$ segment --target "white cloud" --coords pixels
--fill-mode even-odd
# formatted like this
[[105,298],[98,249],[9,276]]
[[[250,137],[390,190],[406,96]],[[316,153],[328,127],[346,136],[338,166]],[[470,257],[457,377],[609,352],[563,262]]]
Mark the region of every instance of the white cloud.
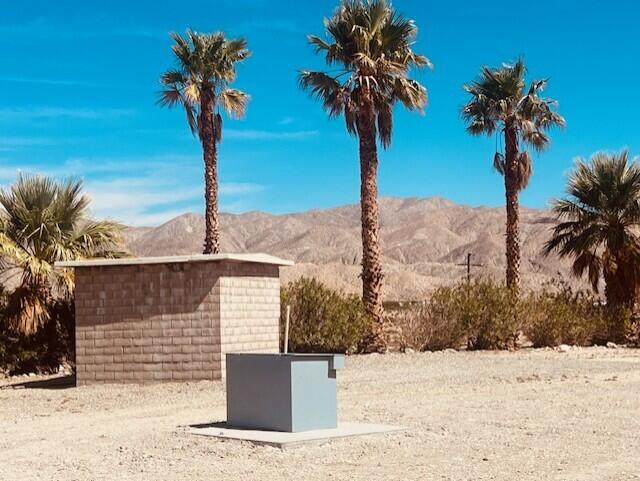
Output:
[[13,151],[21,147],[35,146],[54,145],[58,143],[58,140],[40,137],[13,136],[11,137],[0,137],[0,151]]
[[93,216],[97,218],[110,218],[128,225],[141,226],[157,225],[185,212],[192,210],[192,207],[176,208],[175,204],[183,204],[186,200],[190,205],[197,205],[195,200],[202,197],[202,188],[195,189],[191,185],[181,188],[169,187],[165,182],[157,182],[152,179],[122,179],[112,182],[90,182],[86,184],[85,189],[91,199],[90,208]]
[[0,82],[21,83],[47,85],[59,86],[80,87],[103,87],[110,86],[107,84],[103,84],[79,80],[69,79],[40,78],[30,77],[0,76]]
[[[75,169],[84,170],[84,165],[96,175],[107,175],[109,179],[88,180],[85,185],[86,189],[92,200],[91,206],[92,212],[98,218],[108,217],[129,225],[140,226],[158,225],[186,212],[203,210],[204,200],[201,158],[181,155],[162,155],[141,159],[110,159],[99,162],[93,162],[93,167],[89,166],[90,162],[78,159],[68,162],[67,168],[73,165]],[[222,207],[227,201],[236,202],[262,190],[263,186],[251,183],[223,183],[219,185],[220,200]],[[124,166],[132,166],[125,175],[121,175]]]
[[232,129],[228,129],[223,132],[223,137],[230,139],[253,140],[302,140],[317,136],[320,132],[317,130],[284,131],[273,131],[248,129],[244,130]]
[[[4,184],[9,183],[15,180],[17,173],[20,170],[10,166],[2,165],[0,168],[0,184]],[[4,163],[5,161],[2,159],[0,162]]]
[[[192,211],[202,211],[203,207],[204,188],[201,184],[182,182],[174,178],[140,177],[136,178],[123,178],[110,181],[87,182],[86,190],[91,198],[91,209],[94,216],[100,218],[111,218],[129,225],[140,226],[152,226],[165,222],[178,215]],[[222,208],[226,208],[225,202],[234,207],[234,211],[239,198],[262,190],[263,186],[246,183],[220,183],[219,188]],[[175,208],[180,204],[183,208]]]
[[[95,218],[108,218],[133,226],[151,226],[160,224],[178,215],[192,211],[202,211],[204,206],[204,194],[202,162],[199,156],[190,156],[179,154],[165,154],[138,158],[75,158],[69,159],[57,166],[32,165],[24,166],[13,166],[6,164],[0,166],[0,183],[6,186],[14,182],[17,171],[49,175],[60,178],[73,176],[83,178],[85,191],[91,199],[90,210]],[[251,196],[263,190],[264,186],[252,183],[236,182],[221,182],[219,188],[221,209],[235,211],[244,210],[250,203]]]
[[264,189],[264,186],[256,184],[246,183],[225,183],[220,185],[219,189],[220,195],[225,196],[234,196],[255,193],[260,191]]
[[85,186],[92,199],[92,208],[101,212],[120,212],[133,206],[145,209],[152,207],[157,207],[174,204],[180,202],[192,200],[202,195],[202,189],[198,186],[187,186],[180,188],[175,188],[175,184],[169,179],[159,179],[151,177],[143,177],[141,178],[125,178],[108,181],[99,181],[87,182]]
[[98,158],[86,157],[75,157],[66,159],[56,170],[55,175],[64,176],[84,176],[92,174],[119,174],[126,170],[129,175],[147,173],[151,171],[156,171],[160,174],[168,170],[179,170],[182,175],[196,171],[200,173],[202,160],[200,156],[177,154],[163,154],[141,157]]
[[[54,165],[48,164],[22,164],[18,165],[6,159],[0,169],[0,183],[12,182],[18,173],[39,174],[49,175],[58,178],[76,177],[83,178],[103,175],[120,176],[124,170],[131,176],[140,176],[150,171],[155,171],[160,175],[170,170],[179,168],[180,172],[183,176],[201,171],[201,158],[179,154],[164,154],[139,158],[132,157],[116,158],[96,158],[84,157],[70,158]],[[4,150],[2,145],[9,147],[5,150],[15,150],[13,147],[37,145],[52,145],[56,143],[54,139],[21,137],[4,138],[0,137],[0,151]],[[175,175],[169,172],[169,176]]]
[[306,28],[297,20],[284,18],[258,18],[256,17],[242,24],[243,30],[249,31],[260,30],[271,32],[278,32],[297,35],[304,39],[308,33]]
[[278,125],[282,125],[283,126],[292,124],[295,120],[295,118],[290,116],[283,116],[277,123]]
[[85,18],[82,24],[65,24],[53,23],[49,19],[42,17],[38,17],[28,22],[0,25],[0,33],[5,35],[16,36],[27,36],[32,39],[35,38],[74,38],[129,37],[154,38],[168,34],[164,30],[136,25],[134,26],[123,26],[116,22],[111,21],[106,26],[99,25],[99,18],[95,19]]
[[31,108],[0,108],[0,120],[12,121],[21,120],[27,120],[49,118],[72,118],[89,120],[93,120],[113,118],[119,118],[133,115],[134,111],[130,109],[115,109],[111,108],[101,109],[79,108],[51,107],[35,107]]
[[130,211],[125,218],[119,217],[118,220],[128,226],[143,227],[151,227],[158,226],[170,220],[187,212],[192,212],[201,210],[200,206],[196,205],[183,209],[178,209],[172,210],[170,209],[152,213],[148,213],[136,211]]

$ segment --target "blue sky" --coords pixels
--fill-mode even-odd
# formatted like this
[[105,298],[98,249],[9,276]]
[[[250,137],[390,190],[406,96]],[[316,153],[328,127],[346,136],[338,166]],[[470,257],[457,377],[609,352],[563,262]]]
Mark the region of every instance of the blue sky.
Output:
[[[190,135],[182,111],[161,109],[155,105],[159,74],[173,65],[168,30],[224,31],[231,36],[245,36],[254,55],[239,67],[237,86],[253,96],[245,120],[226,120],[219,160],[223,211],[236,212],[259,210],[280,213],[358,202],[359,180],[356,141],[346,134],[342,120],[329,121],[319,105],[297,88],[296,71],[302,68],[322,68],[322,63],[305,41],[308,33],[323,34],[322,19],[334,10],[335,1],[191,0],[187,6],[162,0],[93,2],[36,0],[27,2],[3,2],[0,32],[0,184],[9,185],[19,170],[83,178],[93,199],[93,213],[138,225],[155,225],[186,211],[202,211],[202,163],[199,142]],[[431,58],[436,68],[415,75],[429,90],[430,102],[424,116],[395,109],[395,132],[391,148],[381,153],[380,194],[387,196],[441,196],[472,205],[502,205],[503,197],[502,179],[490,167],[496,139],[469,137],[458,114],[465,97],[461,85],[474,78],[482,64],[496,65],[524,54],[532,78],[551,77],[546,94],[559,100],[559,111],[567,118],[567,129],[553,132],[550,150],[534,156],[534,178],[521,198],[524,205],[543,208],[550,198],[562,194],[565,177],[575,158],[601,150],[627,149],[640,155],[640,88],[640,43],[637,36],[640,8],[634,1],[607,1],[470,2],[395,0],[395,7],[416,21],[420,31],[415,49]]]

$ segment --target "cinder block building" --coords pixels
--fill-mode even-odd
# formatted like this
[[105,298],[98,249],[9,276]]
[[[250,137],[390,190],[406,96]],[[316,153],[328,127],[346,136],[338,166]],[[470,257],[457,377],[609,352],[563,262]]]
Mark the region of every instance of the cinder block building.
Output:
[[264,254],[215,254],[202,255],[73,261],[56,263],[57,268],[75,268],[76,354],[77,385],[111,382],[126,382],[143,383],[169,381],[215,380],[223,378],[225,371],[225,353],[230,352],[279,352],[280,285],[279,267],[293,264],[288,261]]

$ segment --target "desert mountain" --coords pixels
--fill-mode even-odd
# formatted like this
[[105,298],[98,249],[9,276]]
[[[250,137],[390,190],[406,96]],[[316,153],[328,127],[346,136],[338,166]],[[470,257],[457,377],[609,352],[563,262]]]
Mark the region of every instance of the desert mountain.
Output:
[[[465,267],[457,265],[465,262],[467,253],[472,253],[472,261],[483,266],[473,268],[473,274],[493,275],[501,279],[504,271],[504,229],[505,217],[503,208],[473,207],[456,204],[445,198],[382,198],[380,202],[382,246],[385,275],[385,298],[392,300],[419,299],[440,284],[453,282],[466,275]],[[226,252],[264,252],[294,260],[297,265],[283,270],[284,282],[302,275],[315,276],[332,286],[355,292],[359,292],[360,232],[360,214],[358,205],[347,205],[335,208],[312,210],[307,212],[277,215],[260,212],[221,215],[221,251]],[[204,217],[198,214],[189,213],[177,217],[155,228],[130,228],[127,232],[128,246],[136,255],[146,256],[200,253],[204,236]],[[539,253],[554,224],[548,210],[521,209],[521,237],[523,245],[522,273],[524,288],[536,288],[555,277],[570,280],[568,264],[553,257],[545,258]]]

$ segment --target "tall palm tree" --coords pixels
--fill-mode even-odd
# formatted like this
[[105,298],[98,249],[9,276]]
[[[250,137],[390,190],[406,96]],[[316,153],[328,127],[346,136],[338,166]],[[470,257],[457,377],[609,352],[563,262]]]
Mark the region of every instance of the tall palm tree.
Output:
[[580,159],[576,163],[575,169],[569,178],[566,191],[568,197],[554,201],[553,210],[558,220],[551,239],[544,245],[545,254],[555,252],[561,257],[573,258],[573,273],[579,277],[585,274],[596,292],[603,277],[605,285],[605,297],[609,305],[620,305],[631,308],[635,302],[636,290],[640,281],[640,240],[638,228],[640,224],[640,165],[637,159],[630,159],[626,150],[616,154],[598,153],[593,155],[590,162]]
[[521,255],[519,225],[519,193],[527,186],[532,173],[532,160],[526,146],[530,146],[540,152],[550,144],[546,131],[554,126],[564,126],[565,121],[554,109],[556,101],[539,96],[548,80],[534,80],[527,89],[525,83],[526,68],[523,60],[519,59],[513,64],[496,68],[482,67],[480,77],[463,88],[472,96],[469,101],[462,109],[462,116],[467,125],[467,131],[473,135],[491,135],[499,129],[504,136],[505,153],[495,152],[493,166],[504,178],[506,201],[506,284],[518,294],[520,287],[520,263]]
[[9,189],[0,189],[0,270],[6,276],[18,275],[17,287],[9,294],[6,312],[7,319],[13,327],[24,334],[33,334],[49,320],[50,312],[54,300],[60,297],[69,299],[73,292],[74,282],[72,271],[54,269],[54,262],[96,257],[112,257],[125,255],[122,245],[121,225],[110,221],[93,221],[88,215],[89,198],[82,194],[82,181],[72,180],[58,183],[51,178],[21,174]]
[[304,71],[300,72],[300,85],[321,101],[330,118],[344,115],[347,131],[359,139],[361,189],[361,215],[363,252],[362,267],[363,301],[378,326],[375,342],[382,343],[382,286],[383,276],[380,258],[377,171],[378,167],[377,140],[385,149],[390,145],[392,137],[392,108],[398,100],[409,110],[422,111],[427,103],[427,90],[418,82],[408,77],[411,67],[431,66],[428,59],[411,50],[417,34],[415,22],[397,13],[386,0],[344,0],[329,19],[325,19],[326,40],[314,35],[307,37],[318,53],[323,53],[327,64],[337,69],[330,72]]
[[166,71],[160,78],[164,88],[160,93],[158,104],[171,107],[180,104],[185,110],[189,127],[194,135],[198,135],[202,145],[205,168],[205,230],[204,253],[219,253],[218,188],[217,147],[222,138],[222,128],[223,120],[220,114],[220,107],[232,118],[240,118],[244,115],[249,98],[246,93],[228,87],[236,79],[236,65],[250,56],[245,39],[226,39],[223,33],[204,34],[188,30],[186,39],[174,32],[169,35],[174,41],[172,49],[178,64],[178,68]]

